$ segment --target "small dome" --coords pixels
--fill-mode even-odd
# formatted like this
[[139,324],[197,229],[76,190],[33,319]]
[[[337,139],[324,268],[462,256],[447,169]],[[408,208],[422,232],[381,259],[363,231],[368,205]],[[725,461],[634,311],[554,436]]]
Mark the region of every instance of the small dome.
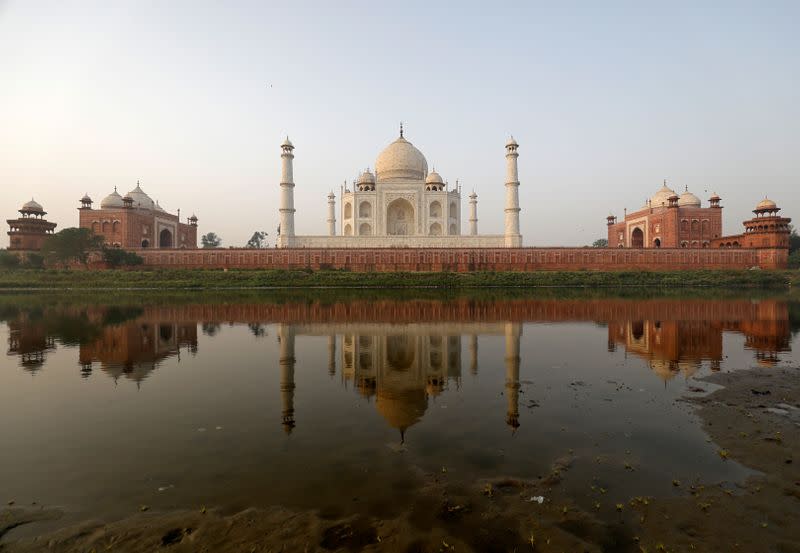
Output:
[[670,189],[666,184],[665,180],[661,188],[651,197],[649,203],[651,207],[665,207],[669,205],[669,199],[674,196],[677,197],[677,195],[674,190]]
[[510,136],[506,144],[506,147],[517,147],[519,146],[515,139],[514,139],[513,135],[511,136]]
[[425,182],[427,184],[444,184],[443,180],[439,173],[434,170],[427,175]]
[[113,192],[104,198],[101,202],[101,208],[119,208],[124,207],[122,199],[115,188]]
[[189,217],[189,221],[196,222],[198,221],[198,219],[195,214],[193,214]]
[[777,204],[773,201],[765,197],[764,199],[757,204],[756,209],[759,210],[769,210],[777,208]]
[[422,153],[415,147],[401,136],[384,149],[379,155],[376,161],[376,176],[378,180],[410,180],[423,181],[428,173],[427,161]]
[[680,195],[678,201],[678,206],[683,207],[701,207],[701,200],[697,196],[690,192],[686,188],[685,192]]
[[720,201],[721,199],[719,195],[715,192],[713,192],[711,197],[708,199],[711,201]]
[[152,210],[155,209],[155,204],[151,198],[142,190],[138,181],[136,188],[126,194],[133,200],[133,207]]
[[86,203],[92,203],[92,201],[88,194],[88,193],[81,198],[81,202]]
[[32,198],[31,200],[25,203],[22,207],[20,211],[30,212],[37,213],[44,213],[44,210],[42,206]]
[[281,146],[282,147],[294,148],[293,144],[292,143],[289,139],[287,135],[285,139],[282,143]]
[[357,180],[357,184],[375,184],[375,177],[372,172],[368,168],[362,173],[360,174]]
[[469,196],[470,199],[477,199],[477,194],[473,191]]

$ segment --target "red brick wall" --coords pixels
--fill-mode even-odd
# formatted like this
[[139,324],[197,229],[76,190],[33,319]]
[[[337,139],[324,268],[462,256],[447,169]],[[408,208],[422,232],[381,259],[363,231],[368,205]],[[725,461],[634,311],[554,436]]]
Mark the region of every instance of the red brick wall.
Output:
[[600,270],[604,271],[627,270],[747,269],[756,266],[770,269],[787,267],[788,251],[784,249],[679,249],[551,248],[506,248],[460,249],[408,248],[288,249],[262,249],[137,250],[146,265],[157,267],[191,268],[344,269],[358,272],[375,271],[473,271]]

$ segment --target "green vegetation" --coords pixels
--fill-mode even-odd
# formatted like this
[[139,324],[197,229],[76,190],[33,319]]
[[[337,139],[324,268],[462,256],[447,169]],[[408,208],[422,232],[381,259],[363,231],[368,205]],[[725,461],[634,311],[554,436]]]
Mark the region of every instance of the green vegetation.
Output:
[[570,272],[550,272],[394,273],[362,273],[343,271],[277,270],[121,270],[89,271],[0,269],[0,288],[67,288],[88,289],[92,288],[205,289],[248,288],[310,288],[317,287],[386,289],[391,288],[436,288],[440,289],[558,287],[639,287],[662,288],[711,287],[723,289],[780,289],[800,285],[800,271],[759,271],[605,272],[584,271]]
[[90,253],[101,249],[103,242],[103,238],[94,234],[90,229],[71,227],[62,230],[48,237],[44,243],[42,249],[49,264],[66,266],[75,261],[87,266]]
[[202,248],[217,248],[221,246],[222,240],[215,232],[210,232],[201,236],[201,242]]
[[20,264],[20,258],[15,254],[6,250],[0,250],[0,268],[5,269],[10,269],[18,267]]
[[103,248],[103,259],[109,268],[128,267],[142,265],[143,261],[142,257],[135,253],[116,248]]
[[261,231],[256,231],[248,241],[245,246],[247,248],[262,249],[268,247],[267,237],[268,233]]

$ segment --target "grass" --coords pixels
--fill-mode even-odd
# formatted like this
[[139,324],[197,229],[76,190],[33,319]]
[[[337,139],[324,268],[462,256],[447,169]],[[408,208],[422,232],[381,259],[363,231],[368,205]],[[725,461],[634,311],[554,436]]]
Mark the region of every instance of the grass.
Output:
[[366,289],[435,288],[439,289],[573,287],[579,288],[624,287],[675,288],[708,287],[731,290],[742,289],[784,289],[800,285],[800,271],[734,271],[710,270],[659,272],[636,271],[624,272],[482,272],[460,273],[435,272],[383,273],[361,273],[341,271],[265,270],[116,270],[94,271],[7,269],[0,271],[0,289],[118,289],[135,288],[165,290],[248,288],[351,288]]

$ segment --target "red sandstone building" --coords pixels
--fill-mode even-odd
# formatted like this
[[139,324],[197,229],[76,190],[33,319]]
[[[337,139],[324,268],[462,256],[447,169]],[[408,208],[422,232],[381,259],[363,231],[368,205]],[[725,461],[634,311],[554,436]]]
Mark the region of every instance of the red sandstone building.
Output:
[[26,251],[36,251],[41,250],[46,237],[52,235],[57,224],[47,221],[44,217],[46,213],[40,204],[32,199],[23,205],[19,211],[21,218],[7,220],[9,227],[8,234],[10,238],[9,250]]
[[147,195],[137,181],[137,187],[122,197],[116,189],[102,200],[99,209],[92,208],[93,202],[87,194],[83,196],[79,210],[79,227],[91,229],[96,235],[102,236],[106,245],[126,249],[152,248],[165,249],[197,249],[197,217],[193,215],[187,219],[187,223],[180,223],[179,215],[169,213]]
[[617,218],[611,214],[607,218],[609,247],[618,248],[708,248],[712,241],[722,236],[722,208],[720,204],[720,197],[715,194],[710,197],[708,207],[702,207],[701,200],[687,189],[680,196],[666,185],[666,180],[661,188],[647,201],[644,207],[631,213],[626,213],[622,222],[617,222]]

